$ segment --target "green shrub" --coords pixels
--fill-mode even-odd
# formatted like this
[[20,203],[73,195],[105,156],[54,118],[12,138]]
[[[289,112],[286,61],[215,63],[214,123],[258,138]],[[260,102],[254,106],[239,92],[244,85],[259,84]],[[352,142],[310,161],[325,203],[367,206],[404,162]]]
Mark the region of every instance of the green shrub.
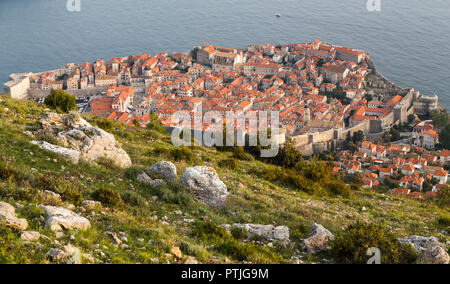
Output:
[[231,235],[236,239],[239,240],[243,240],[247,238],[248,236],[248,231],[244,228],[232,227],[230,231],[231,231]]
[[198,222],[194,224],[193,235],[199,239],[213,244],[216,251],[233,259],[240,261],[250,261],[256,263],[278,263],[282,260],[266,247],[248,244],[244,244],[233,238],[232,234],[223,228],[220,227],[215,224],[208,222]]
[[197,238],[201,240],[208,241],[219,241],[228,239],[232,239],[232,235],[226,230],[225,229],[220,227],[213,223],[209,222],[198,222],[194,224],[193,235]]
[[61,198],[65,201],[67,201],[77,205],[82,202],[82,195],[77,188],[77,186],[72,183],[61,178],[44,176],[39,176],[33,180],[32,185],[43,190],[47,190],[52,191],[61,195]]
[[67,182],[64,182],[54,185],[55,190],[59,193],[64,201],[67,201],[72,203],[76,205],[80,204],[82,200],[83,200],[82,195],[73,185]]
[[133,180],[137,178],[137,174],[138,176],[142,171],[142,169],[138,167],[134,166],[133,166],[126,169],[125,170],[124,174],[127,179]]
[[139,194],[135,192],[132,192],[128,191],[121,194],[121,196],[122,200],[127,204],[132,205],[130,206],[142,207],[146,205],[146,200]]
[[371,256],[367,256],[367,249],[374,247],[380,249],[381,253],[381,264],[412,264],[416,262],[418,257],[416,252],[412,246],[408,244],[401,244],[393,234],[385,230],[379,225],[360,223],[356,223],[356,224],[349,226],[345,231],[338,235],[332,243],[332,251],[338,263],[351,264],[366,264],[370,257]]
[[331,180],[326,186],[327,191],[334,195],[343,196],[341,197],[347,198],[351,198],[353,197],[353,193],[350,188],[349,186],[348,186],[343,182],[339,180]]
[[450,226],[450,216],[448,215],[441,215],[437,220],[438,227],[439,226],[443,228],[449,228]]
[[13,181],[17,175],[17,173],[2,162],[0,162],[0,179],[6,181]]
[[168,182],[166,186],[163,186],[157,189],[155,189],[156,193],[160,200],[161,200],[167,203],[176,204],[186,206],[190,205],[192,201],[192,197],[191,196],[183,186],[175,182]]
[[292,139],[288,139],[284,145],[279,151],[278,155],[273,159],[270,160],[270,162],[276,165],[281,166],[287,168],[292,168],[299,162],[303,160],[302,156],[300,151],[296,148]]
[[48,107],[53,109],[60,113],[67,113],[73,110],[77,111],[75,96],[69,94],[62,90],[56,90],[52,89],[50,93],[46,98],[44,102]]
[[437,198],[436,197],[438,205],[444,208],[448,208],[450,205],[450,187],[448,186],[445,187],[438,191]]
[[150,117],[149,122],[146,127],[147,127],[148,130],[152,130],[157,132],[163,134],[165,133],[165,129],[163,125],[158,121],[158,117],[156,115],[152,114]]
[[232,170],[234,170],[238,168],[238,162],[234,159],[232,158],[228,158],[230,159],[225,159],[221,160],[218,164],[220,167]]
[[101,202],[102,204],[107,205],[114,207],[121,205],[123,201],[119,193],[116,191],[108,187],[104,186],[101,187],[101,188],[94,192],[92,196],[96,200]]
[[233,151],[233,156],[231,156],[235,159],[245,161],[249,161],[253,159],[253,157],[249,154],[245,152],[243,147],[233,147],[232,153]]
[[195,163],[199,161],[198,157],[188,148],[186,146],[182,145],[183,146],[177,147],[175,148],[170,151],[170,153],[174,160],[179,161],[183,160],[189,163]]
[[200,245],[186,241],[181,241],[180,245],[179,246],[180,250],[186,255],[194,256],[195,257],[200,260],[207,260],[211,257],[210,256],[206,250]]
[[109,120],[105,118],[96,121],[97,126],[107,132],[112,132],[113,128],[113,123]]
[[18,236],[10,229],[1,225],[0,226],[0,264],[20,264],[27,263],[27,257],[23,252],[23,248],[18,242]]

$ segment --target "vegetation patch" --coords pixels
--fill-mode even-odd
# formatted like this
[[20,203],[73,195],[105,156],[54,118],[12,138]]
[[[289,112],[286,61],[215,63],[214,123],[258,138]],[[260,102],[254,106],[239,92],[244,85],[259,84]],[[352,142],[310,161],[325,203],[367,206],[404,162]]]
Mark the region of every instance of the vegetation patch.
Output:
[[381,264],[411,264],[416,263],[418,256],[416,252],[412,246],[408,244],[401,244],[393,234],[378,225],[362,223],[357,223],[350,226],[343,232],[336,236],[336,238],[332,245],[332,251],[338,263],[353,264],[366,264],[369,258],[367,255],[367,250],[372,247],[377,248],[381,251]]
[[107,205],[112,207],[116,207],[122,204],[122,199],[119,193],[116,191],[106,186],[102,186],[102,187],[95,191],[92,196],[96,200],[101,202],[102,204]]

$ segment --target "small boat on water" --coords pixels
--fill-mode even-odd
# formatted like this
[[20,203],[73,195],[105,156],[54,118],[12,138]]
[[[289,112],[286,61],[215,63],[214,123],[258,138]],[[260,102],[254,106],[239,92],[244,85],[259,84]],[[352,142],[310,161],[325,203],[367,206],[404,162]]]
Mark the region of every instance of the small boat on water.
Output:
[[282,14],[278,13],[276,15],[277,18],[280,18],[282,16],[280,15]]

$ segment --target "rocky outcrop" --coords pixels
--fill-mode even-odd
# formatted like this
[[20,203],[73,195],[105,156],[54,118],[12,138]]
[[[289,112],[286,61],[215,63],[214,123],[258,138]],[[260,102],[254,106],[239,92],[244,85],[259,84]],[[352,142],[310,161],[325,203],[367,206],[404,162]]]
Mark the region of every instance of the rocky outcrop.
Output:
[[5,202],[0,201],[0,224],[2,224],[6,226],[17,230],[22,231],[26,230],[28,227],[28,223],[26,219],[18,218],[17,219],[17,215],[13,206]]
[[[98,159],[105,158],[111,160],[117,167],[127,168],[132,165],[131,159],[125,151],[120,147],[112,134],[108,133],[101,129],[93,126],[83,119],[77,113],[65,114],[48,113],[40,117],[38,121],[43,129],[38,130],[38,134],[45,135],[53,135],[63,147],[45,143],[36,144],[42,148],[44,147],[48,150],[63,155],[64,158],[76,159],[76,152],[80,152],[79,157],[91,161],[97,161]],[[75,152],[68,152],[71,150]]]
[[218,175],[216,171],[212,168],[208,167],[197,166],[195,167],[191,167],[186,169],[182,176],[179,183],[186,187],[196,198],[198,200],[203,203],[213,207],[219,207],[223,205],[226,200],[228,193],[226,185],[220,180]]
[[431,264],[450,264],[450,258],[447,251],[446,247],[442,244],[434,237],[411,236],[411,237],[404,239],[399,239],[400,242],[403,243],[411,244],[426,263]]
[[334,235],[320,224],[313,224],[312,228],[307,238],[303,240],[303,243],[306,248],[308,253],[313,254],[329,249],[329,242],[333,240],[334,240]]
[[44,209],[47,214],[46,227],[53,231],[59,231],[63,229],[71,230],[74,229],[85,230],[89,229],[91,225],[89,220],[77,214],[70,210],[61,207],[49,206],[43,206],[40,208]]
[[270,242],[274,242],[289,243],[289,239],[290,235],[289,232],[289,228],[285,226],[278,226],[276,227],[272,225],[248,224],[235,224],[231,225],[224,225],[223,227],[229,231],[230,231],[232,227],[235,228],[245,229],[247,232],[247,239],[251,239],[255,237],[261,238],[265,241]]
[[143,183],[150,185],[150,186],[155,188],[160,186],[166,183],[163,181],[165,180],[159,179],[154,180],[149,177],[145,172],[143,172],[137,176],[137,180]]
[[153,173],[157,174],[158,176],[167,181],[175,181],[177,178],[177,171],[176,167],[173,163],[166,161],[161,161],[156,163],[150,167],[146,170],[146,173],[150,175]]
[[55,145],[48,143],[44,141],[32,141],[31,143],[38,146],[40,148],[47,151],[52,152],[63,157],[65,159],[75,164],[78,164],[80,157],[81,153],[78,151],[73,150]]

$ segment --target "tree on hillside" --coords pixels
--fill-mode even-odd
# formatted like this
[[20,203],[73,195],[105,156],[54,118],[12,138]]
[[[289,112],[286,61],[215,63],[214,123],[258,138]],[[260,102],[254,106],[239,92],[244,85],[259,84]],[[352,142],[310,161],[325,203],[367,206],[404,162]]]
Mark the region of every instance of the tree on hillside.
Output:
[[437,200],[438,200],[438,204],[442,207],[446,207],[450,206],[450,187],[447,186],[438,191]]
[[440,133],[440,135],[439,140],[442,147],[446,149],[450,149],[450,124],[448,124]]
[[157,115],[153,114],[151,114],[149,120],[149,121],[146,127],[147,127],[147,129],[156,131],[160,133],[165,133],[165,129],[163,125],[159,122],[158,117]]
[[357,144],[356,143],[364,141],[365,135],[364,137],[364,132],[360,130],[356,132],[353,135],[353,143]]
[[62,90],[56,90],[52,89],[49,96],[47,96],[44,102],[48,107],[53,109],[60,113],[67,113],[71,111],[76,111],[77,109],[76,103],[75,96],[69,94]]
[[288,139],[284,145],[280,150],[278,154],[273,160],[274,164],[288,168],[292,168],[299,162],[303,160],[303,158],[300,151],[295,147],[294,142],[292,139]]
[[440,112],[436,111],[432,113],[432,118],[434,126],[438,128],[438,129],[442,129],[446,127],[450,122],[448,116],[448,114],[444,112]]

